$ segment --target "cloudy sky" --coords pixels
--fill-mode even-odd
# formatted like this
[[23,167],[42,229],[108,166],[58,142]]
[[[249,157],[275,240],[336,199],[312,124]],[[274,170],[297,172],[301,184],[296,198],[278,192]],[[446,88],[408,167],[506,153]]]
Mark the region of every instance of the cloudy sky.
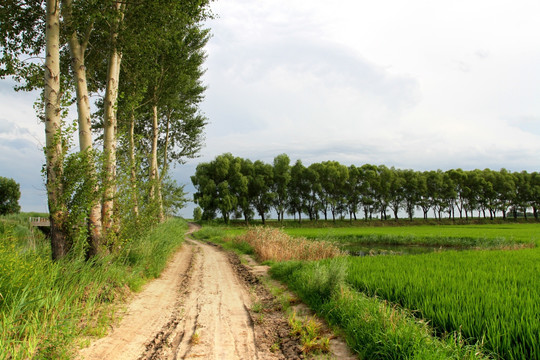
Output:
[[[206,145],[199,158],[175,169],[175,177],[182,183],[188,183],[197,163],[210,160],[222,153],[270,162],[278,154],[287,153],[293,161],[300,158],[305,164],[333,159],[347,165],[370,163],[418,170],[460,168],[467,169],[482,168],[540,171],[540,21],[540,3],[536,0],[503,1],[499,0],[410,1],[386,0],[372,1],[342,0],[335,2],[316,0],[219,0],[212,5],[217,18],[208,23],[214,35],[208,44],[205,81],[209,88],[202,109],[210,120],[206,133]],[[14,94],[5,80],[0,87],[0,176],[12,177],[21,183],[23,210],[44,210],[46,206],[41,176],[43,129],[36,121],[32,107],[33,94]]]

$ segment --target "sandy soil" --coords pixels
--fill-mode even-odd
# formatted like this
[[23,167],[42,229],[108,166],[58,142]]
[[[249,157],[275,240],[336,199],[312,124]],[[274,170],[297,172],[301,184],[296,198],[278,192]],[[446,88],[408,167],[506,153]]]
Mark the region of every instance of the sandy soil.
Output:
[[[259,281],[260,267],[243,265],[236,255],[226,253],[214,246],[187,239],[181,250],[176,253],[161,277],[151,282],[129,303],[121,322],[105,337],[95,341],[79,352],[78,359],[92,360],[103,359],[231,359],[299,359],[304,357],[297,339],[289,337],[290,329],[278,303]],[[263,305],[264,313],[252,311],[255,302]],[[192,224],[188,233],[197,229]]]

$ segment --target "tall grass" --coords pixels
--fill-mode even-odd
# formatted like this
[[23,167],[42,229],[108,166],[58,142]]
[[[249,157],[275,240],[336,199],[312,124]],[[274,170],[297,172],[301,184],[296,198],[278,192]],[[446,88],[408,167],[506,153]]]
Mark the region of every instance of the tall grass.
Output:
[[115,302],[124,299],[130,289],[138,289],[147,278],[158,276],[171,254],[181,243],[187,226],[184,221],[171,220],[148,232],[145,236],[134,239],[116,254],[89,262],[68,259],[56,262],[51,261],[48,241],[36,232],[33,240],[19,234],[18,225],[10,221],[0,221],[0,287],[0,359],[67,359],[72,357],[76,339],[86,336],[103,335],[115,315]]
[[232,241],[244,242],[248,244],[253,248],[257,258],[261,261],[273,260],[274,261],[297,260],[318,260],[343,255],[342,251],[332,243],[327,241],[311,241],[304,238],[294,238],[275,228],[255,227],[250,229],[243,235],[238,236]]

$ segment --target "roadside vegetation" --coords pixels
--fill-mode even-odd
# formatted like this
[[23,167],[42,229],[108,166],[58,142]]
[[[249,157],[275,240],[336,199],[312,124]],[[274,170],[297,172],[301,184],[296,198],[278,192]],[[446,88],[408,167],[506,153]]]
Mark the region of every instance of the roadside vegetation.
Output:
[[[423,244],[442,246],[440,251],[419,255],[393,256],[341,256],[315,261],[283,261],[295,257],[281,254],[297,254],[285,242],[269,261],[272,276],[283,282],[314,310],[331,324],[342,329],[348,344],[363,359],[539,359],[540,330],[538,321],[540,289],[540,235],[537,224],[446,226],[299,228],[292,226],[281,229],[269,228],[212,227],[213,238],[234,247],[252,237],[260,237],[259,243],[269,243],[268,236],[295,238],[316,243],[323,241],[341,247],[354,242],[367,242],[375,247],[381,243],[393,242],[403,246]],[[251,246],[250,252],[257,253]]]
[[317,260],[344,255],[340,248],[328,241],[312,241],[302,238],[291,237],[278,229],[267,228],[263,227],[255,227],[248,229],[245,233],[233,237],[227,236],[228,232],[222,228],[216,227],[205,228],[193,234],[193,237],[217,243],[227,249],[231,249],[248,254],[254,254],[260,262],[271,261],[304,260]]
[[184,220],[172,219],[133,238],[112,255],[94,258],[90,261],[68,256],[60,261],[52,261],[49,240],[39,231],[28,226],[27,214],[0,217],[0,359],[27,359],[31,358],[60,359],[72,358],[74,347],[84,344],[84,338],[104,335],[112,322],[116,321],[116,310],[119,302],[127,296],[131,290],[139,290],[147,280],[158,276],[165,266],[171,254],[182,242],[187,225]]

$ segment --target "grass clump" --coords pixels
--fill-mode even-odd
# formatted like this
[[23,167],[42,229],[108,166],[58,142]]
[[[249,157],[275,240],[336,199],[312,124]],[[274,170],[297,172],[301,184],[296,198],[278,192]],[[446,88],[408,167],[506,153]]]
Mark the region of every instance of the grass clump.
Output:
[[252,247],[256,255],[260,261],[266,261],[270,260],[275,261],[298,260],[317,260],[339,256],[344,254],[337,246],[330,242],[326,241],[311,241],[304,238],[294,238],[288,235],[279,229],[273,228],[255,227],[250,229],[243,235],[237,236],[234,241],[247,243]]
[[114,254],[88,261],[68,257],[52,263],[48,240],[32,229],[27,230],[34,236],[30,238],[16,227],[21,224],[0,220],[0,359],[71,359],[78,340],[90,336],[102,336],[115,318],[116,303],[124,299],[131,289],[138,289],[146,279],[158,276],[165,266],[172,252],[181,244],[187,224],[183,220],[172,219],[125,244],[123,248]]
[[323,336],[322,323],[314,317],[303,319],[298,318],[296,312],[293,312],[289,315],[288,322],[291,328],[291,335],[299,337],[302,347],[302,352],[305,354],[315,354],[328,353],[330,350],[330,338]]

